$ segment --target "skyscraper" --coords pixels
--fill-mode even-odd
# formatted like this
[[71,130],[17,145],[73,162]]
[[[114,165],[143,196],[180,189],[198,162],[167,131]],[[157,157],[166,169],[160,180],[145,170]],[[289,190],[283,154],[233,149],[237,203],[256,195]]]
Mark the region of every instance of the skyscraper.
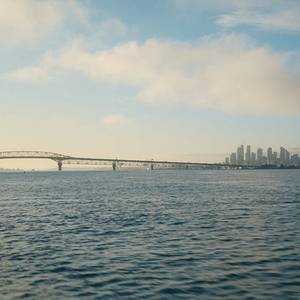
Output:
[[290,164],[293,166],[298,166],[299,159],[299,155],[297,154],[293,154],[291,157]]
[[257,163],[258,165],[262,165],[263,163],[263,150],[262,148],[258,148],[257,151]]
[[285,164],[286,166],[290,165],[290,152],[289,151],[285,149]]
[[269,164],[269,165],[273,164],[273,152],[271,147],[270,146],[267,150],[267,164]]
[[273,154],[273,164],[277,165],[278,163],[278,154],[279,153],[275,152]]
[[231,165],[236,165],[237,163],[237,158],[236,153],[232,153],[230,156],[230,161]]
[[256,166],[261,166],[265,167],[267,165],[274,165],[279,167],[281,165],[286,167],[291,166],[300,166],[300,157],[292,153],[292,154],[286,149],[284,147],[280,147],[280,152],[273,151],[272,147],[268,147],[266,152],[261,148],[257,148],[257,152],[251,152],[251,146],[247,145],[245,153],[243,145],[238,145],[236,153],[232,153],[229,158],[229,163],[233,165]]
[[251,146],[249,145],[247,145],[246,152],[246,164],[249,165],[251,164]]
[[280,159],[280,164],[284,165],[285,163],[285,149],[282,147],[280,147],[280,154],[279,161]]
[[254,166],[255,164],[256,166],[256,156],[255,152],[252,152],[251,155],[251,160],[250,164]]
[[244,146],[242,145],[238,147],[237,150],[237,164],[241,165],[244,164]]

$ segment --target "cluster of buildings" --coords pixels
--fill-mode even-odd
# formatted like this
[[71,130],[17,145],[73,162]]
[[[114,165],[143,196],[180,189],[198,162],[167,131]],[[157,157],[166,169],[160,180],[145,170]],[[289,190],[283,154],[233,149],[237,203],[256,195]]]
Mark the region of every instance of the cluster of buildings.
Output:
[[252,152],[250,144],[244,148],[244,145],[240,145],[236,152],[229,154],[231,155],[224,160],[226,164],[234,165],[255,166],[274,166],[281,167],[279,166],[288,167],[300,167],[300,158],[298,154],[291,154],[288,150],[281,146],[279,152],[274,151],[270,146],[265,153],[262,148],[258,148],[256,152]]

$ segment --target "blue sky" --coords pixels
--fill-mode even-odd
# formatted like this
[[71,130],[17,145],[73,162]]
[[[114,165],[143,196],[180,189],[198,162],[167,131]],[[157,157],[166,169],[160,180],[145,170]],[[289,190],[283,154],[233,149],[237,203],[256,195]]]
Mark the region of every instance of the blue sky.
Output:
[[300,116],[300,2],[296,0],[261,1],[235,0],[157,0],[153,1],[139,0],[64,0],[0,0],[0,9],[0,124],[1,150],[43,150],[83,156],[219,161],[240,143],[277,148],[282,144],[293,151],[299,148]]

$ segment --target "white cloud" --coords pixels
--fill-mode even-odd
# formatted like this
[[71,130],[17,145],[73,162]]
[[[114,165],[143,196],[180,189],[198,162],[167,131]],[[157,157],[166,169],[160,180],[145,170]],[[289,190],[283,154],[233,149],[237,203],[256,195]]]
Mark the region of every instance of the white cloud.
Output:
[[[21,69],[17,70],[16,71],[9,74],[5,77],[7,79],[19,81],[33,81],[31,82],[41,81],[49,78],[49,73],[47,69],[42,67],[37,66],[39,67],[34,67]],[[3,76],[0,78],[4,79]]]
[[172,0],[179,9],[199,8],[201,10],[218,10],[244,8],[249,8],[270,7],[270,5],[280,5],[283,3],[291,3],[296,1],[294,0],[275,0],[277,1],[271,0],[209,0],[211,1],[203,0]]
[[67,18],[76,18],[76,21],[85,19],[84,11],[75,0],[67,0],[63,1],[55,0],[46,0],[42,1],[36,0],[1,0],[0,5],[0,43],[4,45],[10,44],[21,43],[25,41],[34,41],[53,31],[58,29]]
[[241,25],[246,25],[255,26],[260,29],[265,30],[295,31],[300,31],[300,21],[299,17],[300,13],[300,7],[296,9],[295,8],[288,10],[283,10],[271,12],[247,11],[239,10],[231,14],[226,14],[222,16],[217,20],[217,24],[218,24],[224,27],[235,27]]
[[104,117],[102,120],[105,125],[113,125],[111,126],[119,125],[123,125],[129,122],[130,121],[127,117],[122,114],[118,113],[114,113],[116,114],[111,114]]
[[289,67],[289,54],[276,54],[265,48],[256,47],[250,42],[239,36],[230,35],[219,39],[208,39],[197,44],[166,42],[155,40],[149,40],[141,45],[134,42],[126,43],[105,51],[92,52],[87,50],[79,44],[71,44],[58,53],[47,54],[39,66],[18,70],[8,76],[13,77],[21,73],[24,79],[29,79],[32,74],[44,73],[53,74],[56,70],[73,71],[81,73],[94,80],[126,84],[136,88],[137,96],[140,100],[155,103],[167,102],[172,103],[184,103],[204,108],[222,110],[230,113],[282,115],[300,114],[300,71],[298,66]]
[[226,28],[230,28],[242,25],[248,25],[257,27],[258,29],[267,30],[274,30],[298,32],[300,29],[300,21],[299,17],[300,13],[300,0],[217,0],[208,1],[204,0],[174,0],[177,7],[181,9],[197,8],[201,11],[206,10],[216,11],[219,15],[221,11],[222,15],[217,18],[217,24]]

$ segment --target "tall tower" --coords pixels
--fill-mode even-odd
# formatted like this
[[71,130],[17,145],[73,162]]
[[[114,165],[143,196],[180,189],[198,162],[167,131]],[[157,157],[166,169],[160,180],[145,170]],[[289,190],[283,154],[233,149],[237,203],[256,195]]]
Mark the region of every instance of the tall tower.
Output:
[[236,153],[232,153],[230,156],[230,161],[231,165],[236,165],[237,163],[237,157]]
[[262,148],[258,148],[257,151],[257,163],[258,165],[262,165],[263,163],[263,150]]
[[256,158],[256,154],[257,153],[253,152],[251,154],[251,163],[250,164],[254,166],[255,164],[256,166],[256,161],[257,163]]
[[279,161],[280,159],[280,164],[285,165],[285,159],[286,161],[285,157],[285,153],[286,155],[284,147],[280,147],[280,154]]
[[271,147],[270,146],[267,150],[267,164],[269,164],[269,165],[273,164],[273,152]]
[[278,154],[279,153],[275,152],[273,154],[273,164],[277,165],[278,163]]
[[251,146],[249,145],[247,145],[246,152],[246,164],[249,165],[251,164]]
[[288,165],[286,166],[290,165],[290,152],[287,150],[285,150],[285,165]]
[[244,146],[242,145],[238,147],[237,150],[237,164],[240,165],[244,164]]

